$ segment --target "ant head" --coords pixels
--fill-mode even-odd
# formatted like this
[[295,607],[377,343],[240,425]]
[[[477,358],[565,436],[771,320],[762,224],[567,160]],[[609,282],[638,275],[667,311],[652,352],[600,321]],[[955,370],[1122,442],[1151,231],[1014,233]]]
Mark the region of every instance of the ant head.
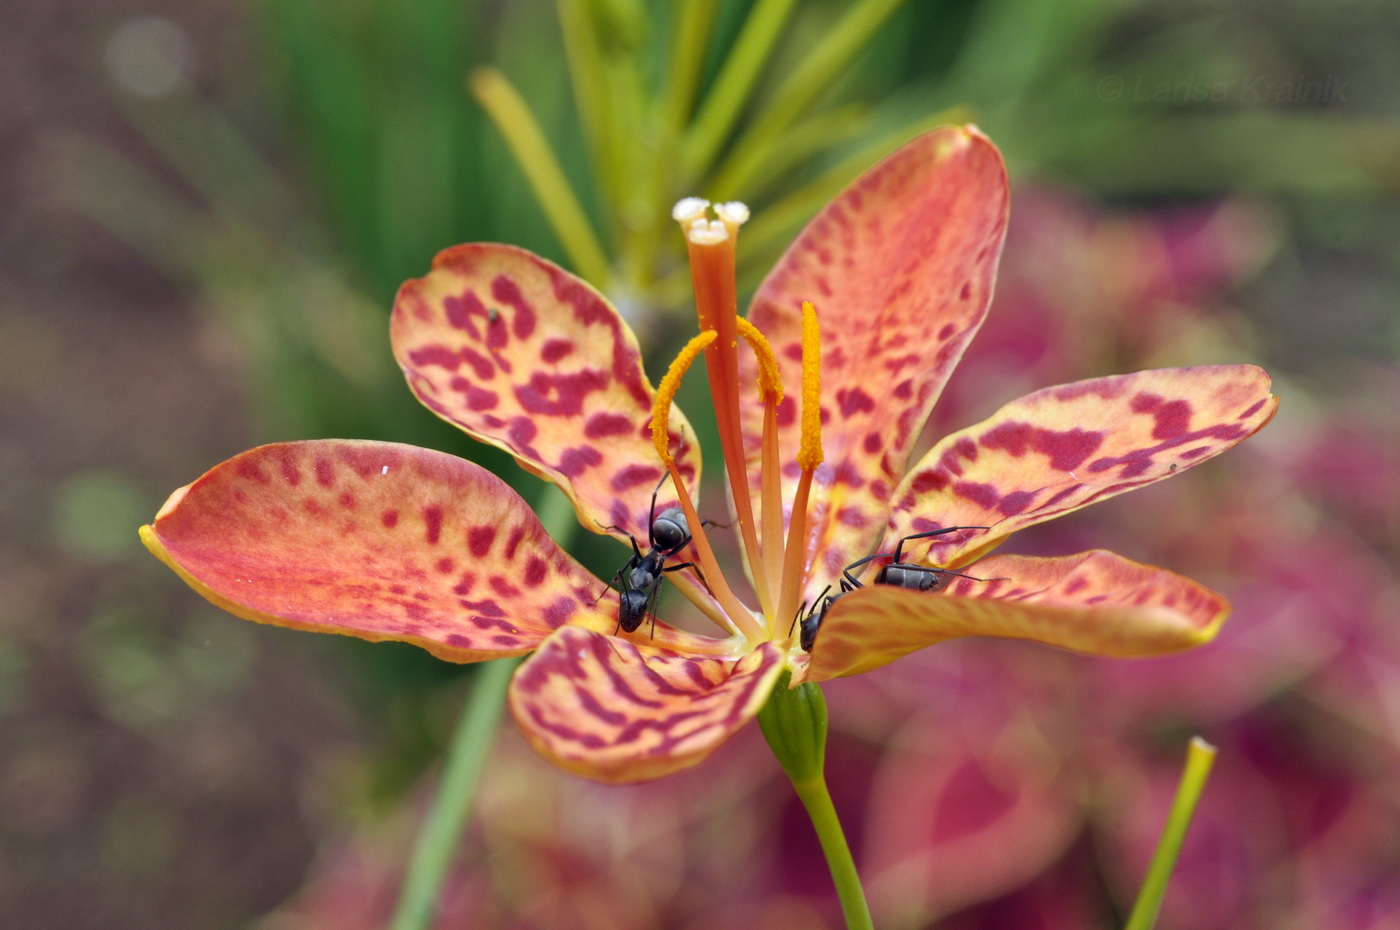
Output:
[[682,509],[678,507],[672,507],[655,516],[651,524],[650,532],[652,544],[657,548],[669,551],[680,550],[691,538],[686,517]]

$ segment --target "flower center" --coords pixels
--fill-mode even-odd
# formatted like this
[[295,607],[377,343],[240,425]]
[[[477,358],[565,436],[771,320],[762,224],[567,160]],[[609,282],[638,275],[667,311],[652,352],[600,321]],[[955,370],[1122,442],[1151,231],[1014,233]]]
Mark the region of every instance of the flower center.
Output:
[[[735,248],[738,230],[750,213],[741,203],[715,205],[715,219],[708,218],[709,203],[694,197],[678,202],[673,214],[686,234],[701,332],[679,354],[658,388],[652,422],[655,448],[671,474],[696,544],[697,560],[724,615],[720,625],[742,633],[751,643],[788,638],[797,612],[805,574],[806,516],[812,475],[822,460],[820,416],[820,337],[815,309],[809,301],[802,304],[802,370],[801,441],[797,459],[800,475],[785,528],[777,410],[784,396],[779,366],[767,339],[757,328],[737,315]],[[721,445],[740,539],[764,620],[761,625],[729,588],[667,446],[669,411],[682,376],[702,352],[705,357]],[[759,400],[764,410],[760,452],[759,521],[755,521],[741,424],[737,350],[739,338],[747,342],[757,359]]]

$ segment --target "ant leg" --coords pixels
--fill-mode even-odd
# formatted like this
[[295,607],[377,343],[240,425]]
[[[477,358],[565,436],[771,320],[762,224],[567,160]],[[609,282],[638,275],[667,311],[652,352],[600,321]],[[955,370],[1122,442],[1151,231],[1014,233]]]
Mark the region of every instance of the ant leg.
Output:
[[799,606],[799,607],[790,626],[788,636],[790,638],[797,625],[797,623],[806,607],[808,601],[804,600]]
[[909,541],[941,535],[955,531],[971,529],[989,529],[985,526],[953,526],[911,535],[902,538],[897,545],[894,555],[894,562],[902,562],[902,546]]
[[661,579],[658,575],[649,592],[646,608],[647,612],[651,619],[650,639],[654,639],[656,621],[655,606],[659,598],[661,586]]
[[1002,576],[995,578],[983,578],[950,569],[928,569],[934,571],[938,571],[944,574],[957,576],[971,580],[982,582],[997,580],[1012,580],[1006,576]]
[[640,553],[636,544],[635,537],[625,529],[614,524],[605,526],[595,521],[601,530],[610,531],[614,531],[627,536],[633,547],[634,551],[640,559]]
[[660,489],[670,476],[668,472],[664,472],[653,491],[651,498],[649,514],[647,525],[648,529],[648,537],[649,543],[652,547],[656,546],[654,530],[656,502]]
[[[808,602],[805,599],[800,606],[796,616],[790,627],[788,636],[791,636]],[[829,583],[819,594],[817,598],[812,603],[814,607],[821,602],[831,588]]]
[[592,604],[596,605],[609,590],[613,590],[614,585],[619,592],[622,591],[624,568],[616,573],[611,583],[605,587],[603,593],[602,591]]
[[881,553],[876,553],[856,561],[846,566],[842,572],[843,577],[841,584],[843,592],[864,586],[851,574],[851,571],[877,558],[881,557]]
[[675,572],[687,568],[691,568],[705,586],[707,591],[713,595],[713,592],[698,565],[692,562],[685,562],[660,569],[663,572]]

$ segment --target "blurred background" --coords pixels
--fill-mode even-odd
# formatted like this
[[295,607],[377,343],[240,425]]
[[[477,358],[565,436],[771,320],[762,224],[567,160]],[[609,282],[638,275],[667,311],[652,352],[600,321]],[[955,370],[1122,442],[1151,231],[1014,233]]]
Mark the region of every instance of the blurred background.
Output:
[[[743,287],[751,289],[802,222],[856,173],[925,127],[975,120],[1001,146],[1014,173],[1012,227],[992,315],[935,414],[932,436],[972,423],[1013,397],[1050,384],[1148,367],[1255,361],[1274,374],[1283,411],[1261,436],[1189,475],[1022,534],[1019,551],[1061,554],[1100,546],[1184,573],[1227,593],[1237,609],[1218,642],[1188,656],[1115,664],[1019,643],[958,641],[826,690],[834,719],[830,779],[882,928],[1115,927],[1136,892],[1193,732],[1222,750],[1160,922],[1163,928],[1400,928],[1400,359],[1400,27],[1391,3],[980,0],[419,2],[283,0],[8,0],[0,10],[0,642],[0,925],[11,927],[353,928],[381,927],[470,673],[403,648],[251,626],[210,607],[141,549],[135,533],[171,491],[260,441],[336,436],[415,442],[482,461],[535,500],[539,483],[418,408],[391,362],[385,325],[395,289],[448,244],[481,239],[517,243],[563,263],[607,290],[639,330],[654,367],[690,332],[686,274],[668,208],[683,194],[745,199],[756,212],[741,241]],[[641,788],[604,788],[566,777],[538,760],[504,727],[438,923],[440,927],[836,927],[839,915],[810,827],[753,727],[697,772]],[[586,539],[576,554],[606,577],[623,557],[613,543]]]

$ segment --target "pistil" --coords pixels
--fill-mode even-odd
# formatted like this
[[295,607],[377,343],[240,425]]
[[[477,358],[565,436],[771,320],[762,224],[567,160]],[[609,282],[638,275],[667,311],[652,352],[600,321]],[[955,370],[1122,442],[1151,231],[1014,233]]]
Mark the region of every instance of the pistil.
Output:
[[716,220],[706,219],[707,201],[689,197],[677,204],[672,213],[685,232],[701,331],[714,330],[718,338],[704,351],[720,442],[741,539],[764,615],[771,616],[773,603],[763,564],[746,469],[740,415],[737,356],[738,323],[735,269],[735,246],[739,226],[748,219],[748,208],[738,202],[715,205]]

